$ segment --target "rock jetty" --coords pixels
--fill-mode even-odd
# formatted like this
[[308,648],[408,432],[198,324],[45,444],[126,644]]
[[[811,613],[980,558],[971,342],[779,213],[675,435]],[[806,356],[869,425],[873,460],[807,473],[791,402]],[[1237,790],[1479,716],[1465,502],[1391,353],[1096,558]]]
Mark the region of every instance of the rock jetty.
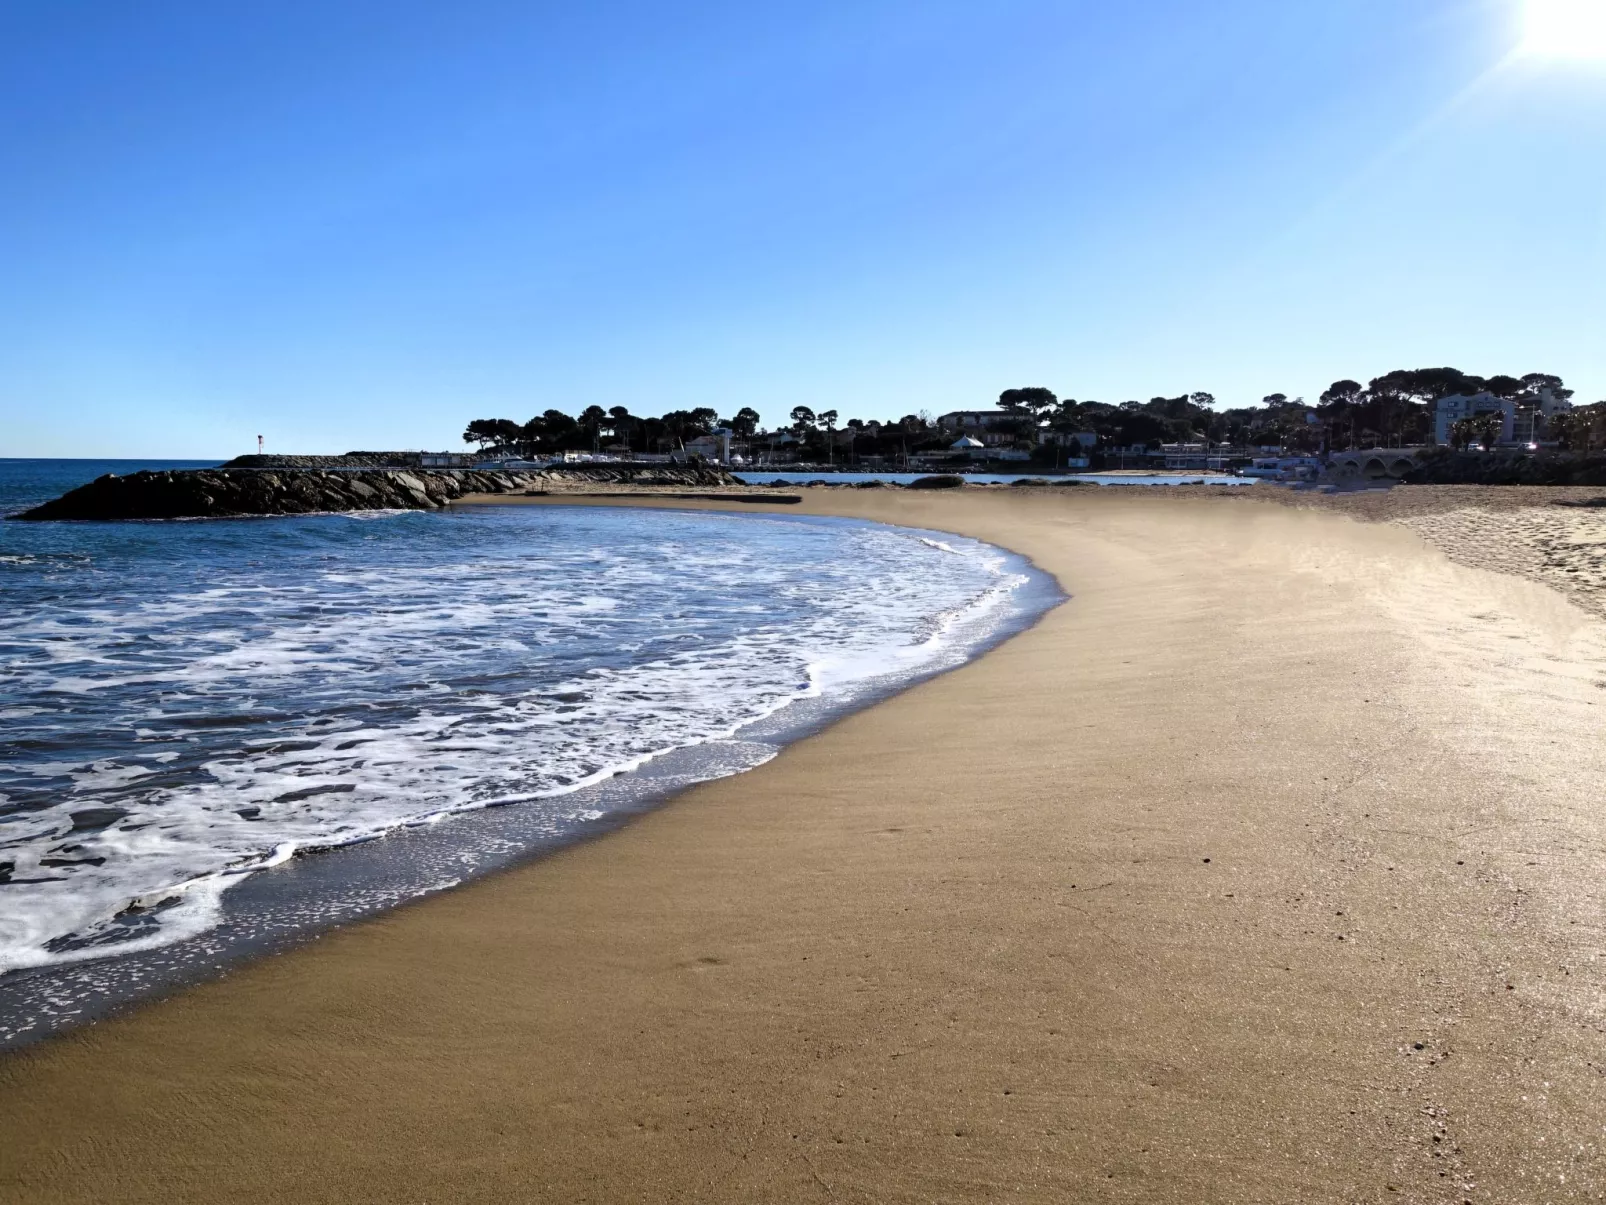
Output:
[[708,487],[740,483],[722,468],[694,465],[637,465],[627,464],[566,466],[526,471],[436,470],[367,468],[345,470],[228,468],[193,470],[144,471],[124,476],[109,474],[15,517],[27,520],[119,520],[233,517],[399,509],[432,510],[471,493],[499,494],[611,484]]
[[474,461],[470,458],[425,466],[423,453],[354,451],[339,455],[277,455],[255,454],[238,456],[218,467],[226,469],[245,468],[282,470],[291,469],[418,469],[428,467],[472,467]]

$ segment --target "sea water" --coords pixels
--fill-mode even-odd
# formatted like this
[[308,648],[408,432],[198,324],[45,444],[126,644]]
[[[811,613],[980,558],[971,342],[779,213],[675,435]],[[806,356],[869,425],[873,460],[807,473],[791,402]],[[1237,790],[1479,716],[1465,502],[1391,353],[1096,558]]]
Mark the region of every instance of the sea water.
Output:
[[[175,977],[269,933],[298,933],[398,902],[594,830],[679,786],[758,765],[807,724],[966,658],[1044,606],[1053,591],[1024,562],[994,547],[944,534],[811,517],[574,507],[486,506],[459,510],[145,523],[0,523],[0,1042],[54,1027],[151,978]],[[94,475],[102,465],[0,461],[0,508],[15,510]],[[295,855],[335,849],[309,868]]]

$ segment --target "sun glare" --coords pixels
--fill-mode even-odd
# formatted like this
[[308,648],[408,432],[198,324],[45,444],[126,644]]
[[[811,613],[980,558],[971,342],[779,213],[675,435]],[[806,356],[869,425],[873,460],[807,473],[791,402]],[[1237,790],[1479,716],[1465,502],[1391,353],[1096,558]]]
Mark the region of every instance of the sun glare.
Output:
[[1528,54],[1554,57],[1606,59],[1606,0],[1526,0],[1523,48]]

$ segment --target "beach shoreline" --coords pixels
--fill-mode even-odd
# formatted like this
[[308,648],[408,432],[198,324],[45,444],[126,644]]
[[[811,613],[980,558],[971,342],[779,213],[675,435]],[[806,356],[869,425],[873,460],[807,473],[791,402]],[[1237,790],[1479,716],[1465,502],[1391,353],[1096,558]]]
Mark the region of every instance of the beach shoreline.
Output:
[[[963,609],[937,612],[904,636],[917,642],[868,673],[863,665],[783,701],[777,708],[682,744],[673,744],[604,764],[579,783],[509,807],[500,802],[442,812],[439,823],[400,820],[382,832],[308,847],[234,880],[218,897],[213,922],[144,949],[0,971],[0,1055],[153,1002],[252,961],[291,950],[321,935],[446,889],[546,857],[574,843],[599,839],[703,781],[742,773],[842,718],[974,658],[1032,623],[1063,600],[1051,578],[1001,549],[977,547],[959,555],[996,560],[994,585]],[[858,521],[775,513],[774,522],[853,529]],[[887,532],[945,549],[949,533],[890,527]],[[672,487],[654,492],[660,501],[704,500],[721,495],[688,494]],[[601,487],[586,490],[588,500],[633,497]],[[548,799],[572,819],[555,827]],[[794,495],[762,498],[783,504]],[[732,513],[738,525],[749,516]]]
[[[1606,830],[1595,804],[1606,732],[1606,624],[1536,580],[1451,563],[1417,532],[1254,497],[972,488],[952,491],[812,490],[786,513],[836,514],[958,533],[1011,549],[1058,578],[1070,601],[983,657],[838,722],[749,773],[704,784],[607,837],[339,932],[153,1006],[0,1060],[0,1090],[13,1107],[0,1183],[20,1200],[200,1201],[226,1181],[263,1200],[978,1200],[1342,1200],[1585,1199],[1606,1186],[1595,1133],[1606,1098],[1594,1011],[1605,971],[1597,890]],[[496,500],[498,504],[718,507],[718,501],[546,497]]]

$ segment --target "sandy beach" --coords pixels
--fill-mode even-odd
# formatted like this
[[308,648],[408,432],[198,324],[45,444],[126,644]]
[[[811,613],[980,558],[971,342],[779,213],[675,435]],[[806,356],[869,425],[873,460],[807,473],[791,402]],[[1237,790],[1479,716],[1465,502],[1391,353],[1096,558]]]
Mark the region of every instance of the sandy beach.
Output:
[[[615,834],[346,929],[163,1001],[0,1060],[0,1197],[17,1202],[870,1201],[1593,1201],[1605,1194],[1606,782],[1606,509],[1552,505],[1599,494],[1399,491],[1356,499],[1086,487],[934,491],[813,489],[782,512],[855,516],[956,532],[1015,549],[1058,578],[1071,600],[985,657],[840,722],[750,773],[699,786]],[[720,501],[592,499],[598,505],[726,506]]]

